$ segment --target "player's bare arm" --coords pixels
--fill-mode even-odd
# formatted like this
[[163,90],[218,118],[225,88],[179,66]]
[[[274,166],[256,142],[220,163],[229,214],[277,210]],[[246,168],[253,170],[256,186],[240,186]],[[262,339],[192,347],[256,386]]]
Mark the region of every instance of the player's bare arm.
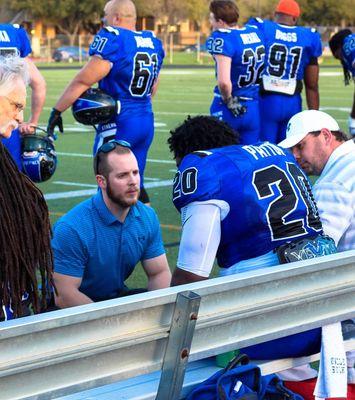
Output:
[[100,80],[104,78],[110,71],[111,67],[111,63],[96,56],[93,56],[88,62],[80,71],[66,88],[54,107],[58,111],[62,112],[71,106],[74,102],[82,93]]
[[307,66],[305,70],[304,81],[305,85],[306,97],[308,109],[312,109],[317,110],[319,109],[319,91],[318,87],[319,73],[319,68],[318,64],[313,64]]
[[217,82],[223,101],[225,102],[231,97],[232,93],[232,85],[230,76],[231,72],[231,58],[223,55],[216,55],[215,57],[217,64]]
[[171,286],[176,286],[184,284],[196,282],[208,279],[208,277],[204,277],[199,275],[197,275],[188,271],[185,271],[177,267],[173,273],[173,274],[171,282]]
[[40,116],[42,110],[44,105],[46,94],[46,83],[44,78],[32,60],[26,58],[29,70],[30,80],[29,84],[31,88],[32,92],[31,97],[31,115],[28,121],[21,124],[19,128],[21,133],[24,134],[33,133],[34,131],[33,125],[37,127]]

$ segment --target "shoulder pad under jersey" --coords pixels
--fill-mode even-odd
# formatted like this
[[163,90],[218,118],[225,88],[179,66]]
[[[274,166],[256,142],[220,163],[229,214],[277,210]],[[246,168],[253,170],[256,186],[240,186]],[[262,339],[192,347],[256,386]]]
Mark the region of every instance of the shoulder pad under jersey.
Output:
[[219,32],[226,33],[231,33],[231,30],[229,29],[223,28],[218,29]]
[[107,31],[116,35],[119,35],[119,30],[111,26],[106,26],[103,28],[107,30]]

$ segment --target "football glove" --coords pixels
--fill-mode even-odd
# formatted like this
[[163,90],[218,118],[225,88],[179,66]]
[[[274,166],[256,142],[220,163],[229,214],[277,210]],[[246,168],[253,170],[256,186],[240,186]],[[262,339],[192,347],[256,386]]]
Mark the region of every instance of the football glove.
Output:
[[48,122],[47,128],[48,136],[53,138],[55,141],[57,137],[58,136],[54,133],[55,127],[59,127],[58,128],[61,133],[64,133],[63,128],[63,121],[61,116],[61,112],[54,108],[53,108],[50,115]]
[[353,118],[350,116],[348,120],[349,133],[353,136],[351,137],[355,137],[355,118]]
[[247,111],[247,107],[241,104],[239,101],[238,97],[234,97],[230,96],[225,102],[225,103],[227,107],[232,113],[235,117],[241,116],[242,115]]

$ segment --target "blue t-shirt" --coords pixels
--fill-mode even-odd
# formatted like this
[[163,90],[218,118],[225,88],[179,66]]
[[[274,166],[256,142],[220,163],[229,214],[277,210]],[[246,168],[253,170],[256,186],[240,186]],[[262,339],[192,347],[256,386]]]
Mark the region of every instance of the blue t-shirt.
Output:
[[[206,45],[209,52],[212,56],[219,55],[223,55],[231,58],[231,70],[232,96],[241,96],[253,98],[258,98],[258,83],[263,69],[265,52],[264,44],[260,32],[255,28],[248,26],[240,29],[221,29],[214,31],[207,40]],[[214,93],[220,94],[217,86]]]
[[127,113],[142,108],[151,110],[151,104],[150,100],[153,86],[157,78],[163,62],[164,52],[161,41],[155,37],[154,33],[149,31],[133,31],[118,27],[107,26],[101,29],[95,37],[90,47],[89,52],[91,56],[95,55],[111,62],[112,67],[108,75],[99,82],[99,87],[107,93],[111,95],[115,100],[120,100],[122,107],[122,112]]
[[342,49],[343,60],[347,69],[349,70],[352,75],[353,79],[355,76],[355,35],[354,33],[347,36],[344,41]]
[[79,290],[94,301],[98,301],[117,297],[119,292],[125,288],[124,282],[130,275],[139,261],[153,258],[165,253],[161,236],[159,221],[153,209],[139,202],[131,208],[123,224],[111,213],[104,203],[100,190],[95,196],[81,203],[72,209],[55,224],[52,245],[54,256],[54,271],[66,275],[83,278]]
[[18,55],[21,57],[25,57],[32,52],[31,46],[26,32],[24,28],[19,25],[15,24],[0,24],[0,55]]
[[173,201],[178,210],[195,201],[219,200],[228,204],[229,212],[221,223],[221,239],[217,254],[219,267],[229,267],[238,262],[263,255],[283,244],[290,241],[316,235],[322,232],[318,211],[315,205],[308,180],[299,167],[291,153],[273,144],[266,142],[255,145],[237,145],[206,151],[196,152],[186,156],[180,165],[174,181],[173,194]]
[[264,75],[278,78],[284,80],[303,80],[305,69],[310,63],[312,59],[319,57],[322,53],[321,39],[319,33],[314,29],[297,26],[290,26],[282,25],[270,20],[263,20],[259,18],[253,18],[248,21],[248,25],[256,27],[262,32],[264,38],[266,54],[265,63]]

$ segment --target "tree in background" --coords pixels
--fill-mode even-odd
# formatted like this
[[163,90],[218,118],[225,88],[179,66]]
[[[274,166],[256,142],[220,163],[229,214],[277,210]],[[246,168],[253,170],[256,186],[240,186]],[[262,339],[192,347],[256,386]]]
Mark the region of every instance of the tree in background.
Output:
[[353,0],[300,0],[300,4],[302,12],[302,21],[306,22],[311,25],[321,25],[326,26],[328,25],[337,26],[341,25],[342,27],[355,25],[355,9]]
[[191,20],[197,25],[198,29],[200,29],[203,22],[208,18],[209,12],[209,1],[207,0],[189,0],[191,1],[187,1],[186,8],[187,14],[189,19]]
[[[103,8],[107,0],[10,0],[0,0],[0,7],[16,11],[29,10],[33,17],[52,23],[63,33],[69,37],[70,43],[74,44],[75,38],[83,27],[94,27],[90,30],[93,34],[102,13]],[[195,22],[198,28],[208,19],[209,0],[133,0],[137,7],[138,15],[142,17],[147,16],[154,16],[162,21],[161,28],[163,35],[168,33],[182,20],[187,18]],[[355,8],[352,0],[299,0],[302,11],[301,24],[310,25],[355,26]],[[274,9],[278,0],[236,0],[240,11],[240,25],[248,20],[250,16],[259,16],[263,18],[272,18]]]
[[76,37],[85,23],[97,22],[101,15],[106,0],[87,0],[83,1],[73,0],[11,0],[9,7],[16,12],[24,9],[31,10],[31,14],[35,18],[43,19],[57,27],[59,31],[68,36],[71,45],[73,45]]

